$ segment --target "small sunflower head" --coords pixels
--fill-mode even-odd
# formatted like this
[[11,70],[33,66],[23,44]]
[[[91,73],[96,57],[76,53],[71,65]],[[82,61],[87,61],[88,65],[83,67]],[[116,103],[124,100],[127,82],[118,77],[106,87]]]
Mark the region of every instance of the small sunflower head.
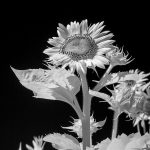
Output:
[[134,93],[131,99],[130,100],[130,104],[129,102],[130,106],[129,104],[130,107],[124,111],[131,119],[133,119],[134,126],[138,124],[140,121],[149,120],[150,120],[150,99],[146,93],[141,90],[140,92],[138,91],[139,92],[134,91]]
[[121,83],[113,88],[115,89],[111,91],[112,95],[109,101],[110,106],[111,105],[110,109],[111,109],[118,113],[118,117],[121,113],[128,111],[129,111],[132,106],[133,103],[132,98],[134,93],[131,90],[131,89],[126,82],[123,82]]
[[103,22],[95,24],[89,27],[87,21],[88,20],[83,20],[80,24],[77,22],[71,22],[70,25],[65,26],[59,23],[59,27],[57,29],[58,37],[54,37],[50,39],[49,39],[48,43],[54,46],[45,50],[44,49],[44,53],[50,56],[48,60],[50,62],[56,65],[61,65],[64,67],[69,66],[72,71],[80,69],[84,72],[86,72],[86,67],[90,67],[94,69],[96,65],[97,66],[104,69],[104,65],[109,63],[109,61],[104,55],[105,53],[109,51],[114,47],[112,44],[115,41],[110,39],[113,37],[113,34],[108,31],[102,31],[104,27]]
[[[66,127],[62,127],[62,128],[72,130],[71,132],[75,132],[78,136],[80,138],[82,138],[82,123],[81,119],[74,119],[73,126]],[[92,135],[94,133],[105,124],[106,120],[106,119],[102,121],[96,122],[93,117],[93,114],[90,118],[90,134]]]
[[127,58],[129,54],[127,53],[126,55],[123,51],[123,47],[122,49],[120,49],[117,47],[114,48],[116,49],[112,49],[114,50],[108,52],[107,54],[106,52],[106,56],[109,60],[111,65],[114,66],[121,65],[125,65],[131,62],[132,60],[133,62],[133,58],[131,61],[131,58]]

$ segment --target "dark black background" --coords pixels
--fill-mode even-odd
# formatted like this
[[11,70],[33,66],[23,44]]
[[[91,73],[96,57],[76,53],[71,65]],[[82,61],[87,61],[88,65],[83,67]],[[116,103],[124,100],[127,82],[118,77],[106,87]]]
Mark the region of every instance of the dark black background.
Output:
[[[76,21],[80,22],[84,19],[88,19],[89,24],[105,21],[106,26],[105,30],[109,30],[115,35],[116,45],[120,47],[124,46],[124,50],[127,50],[133,58],[137,58],[132,63],[126,66],[116,67],[113,71],[125,70],[138,68],[146,72],[150,72],[149,49],[149,11],[146,4],[137,4],[137,2],[133,4],[124,2],[113,4],[106,2],[105,4],[101,3],[92,2],[87,6],[88,1],[82,5],[79,3],[70,1],[71,6],[67,4],[62,6],[60,3],[47,5],[47,7],[43,6],[37,7],[35,5],[31,6],[27,4],[16,5],[16,8],[10,5],[10,9],[6,7],[3,17],[5,21],[2,21],[3,28],[2,29],[5,33],[3,40],[4,46],[1,50],[1,58],[2,62],[1,71],[2,76],[1,81],[1,106],[2,114],[1,119],[2,129],[4,132],[3,140],[4,139],[5,148],[1,148],[14,150],[18,149],[19,141],[23,142],[24,147],[26,142],[31,145],[31,141],[34,136],[44,135],[49,133],[58,132],[63,133],[66,131],[61,129],[61,126],[66,126],[71,125],[68,121],[72,121],[70,116],[77,117],[74,111],[68,104],[58,101],[51,101],[40,99],[36,99],[31,96],[33,96],[32,92],[24,88],[18,81],[14,74],[10,69],[10,65],[15,68],[19,69],[38,68],[43,68],[43,60],[47,57],[41,52],[48,46],[47,42],[48,38],[57,36],[56,28],[59,22],[65,25],[65,26],[72,21]],[[94,135],[95,143],[110,136],[111,132],[112,111],[107,109],[108,105],[103,103],[99,103],[97,99],[94,99],[92,105],[92,110],[94,110],[94,115],[97,119],[97,121],[103,120],[107,115],[107,121],[105,126],[98,133]],[[119,134],[124,133],[129,134],[137,129],[132,128],[132,122],[127,121],[124,114],[120,118]],[[91,80],[91,75],[87,77]]]

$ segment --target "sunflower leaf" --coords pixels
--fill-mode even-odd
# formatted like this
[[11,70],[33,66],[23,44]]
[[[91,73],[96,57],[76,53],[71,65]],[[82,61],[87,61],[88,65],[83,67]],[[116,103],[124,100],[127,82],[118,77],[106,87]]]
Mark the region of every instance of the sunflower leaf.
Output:
[[45,142],[49,142],[52,143],[52,146],[57,149],[70,150],[80,150],[80,146],[78,141],[73,136],[66,134],[62,134],[62,135],[58,133],[53,133],[55,134],[50,134],[45,136],[43,139]]
[[64,69],[60,69],[52,68],[48,70],[40,69],[35,69],[19,70],[12,68],[11,68],[22,85],[33,92],[34,93],[34,97],[39,98],[49,99],[52,100],[60,100],[68,103],[68,101],[72,103],[73,99],[73,95],[74,95],[79,91],[80,87],[80,80],[73,74]]

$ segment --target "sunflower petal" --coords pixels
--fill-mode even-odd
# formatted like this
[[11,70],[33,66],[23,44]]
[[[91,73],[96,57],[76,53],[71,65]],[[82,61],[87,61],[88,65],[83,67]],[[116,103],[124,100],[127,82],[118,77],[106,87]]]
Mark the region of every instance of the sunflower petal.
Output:
[[87,34],[88,27],[87,20],[83,20],[80,25],[80,31],[81,35]]
[[94,32],[103,25],[104,21],[101,22],[96,24],[94,24],[89,28],[89,32],[90,34]]
[[52,47],[54,48],[48,48],[43,51],[43,53],[49,55],[53,55],[59,52],[59,50],[60,49],[56,48]]
[[96,39],[95,40],[96,43],[99,43],[105,40],[109,40],[110,39],[114,36],[111,32],[110,34],[100,37]]
[[98,35],[99,35],[102,30],[103,30],[105,26],[103,26],[99,28],[94,32],[89,35],[93,38],[94,38]]
[[61,28],[64,32],[66,37],[69,36],[68,30],[66,28],[63,24],[59,23],[58,26],[59,24],[59,28]]
[[99,48],[104,47],[106,47],[108,44],[108,46],[112,44],[113,42],[114,44],[114,40],[108,40],[98,43],[97,44]]

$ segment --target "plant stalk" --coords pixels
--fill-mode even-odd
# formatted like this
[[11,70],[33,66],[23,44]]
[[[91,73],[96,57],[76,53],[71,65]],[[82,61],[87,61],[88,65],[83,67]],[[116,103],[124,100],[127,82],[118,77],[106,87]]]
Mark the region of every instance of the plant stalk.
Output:
[[80,76],[82,84],[83,100],[83,112],[84,118],[80,121],[82,121],[82,130],[83,146],[83,150],[86,150],[86,147],[90,147],[91,142],[90,139],[91,141],[90,128],[90,114],[91,102],[91,98],[89,94],[88,83],[87,84],[86,74],[85,74],[81,71],[79,71]]
[[143,130],[143,134],[147,133],[146,132],[146,127],[145,120],[143,120],[142,125]]
[[140,133],[140,124],[138,122],[137,127],[137,132]]
[[119,118],[117,111],[114,111],[113,122],[112,135],[111,139],[113,139],[117,137],[118,126]]

